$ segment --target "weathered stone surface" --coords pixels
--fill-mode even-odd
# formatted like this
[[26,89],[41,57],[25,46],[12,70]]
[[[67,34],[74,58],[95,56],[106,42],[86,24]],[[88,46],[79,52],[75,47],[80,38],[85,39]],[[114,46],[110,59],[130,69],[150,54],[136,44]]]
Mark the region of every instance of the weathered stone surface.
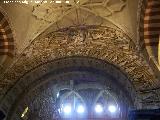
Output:
[[[76,56],[84,56],[96,58],[106,61],[115,65],[127,74],[128,78],[133,84],[137,91],[146,89],[151,88],[155,86],[155,79],[148,66],[143,62],[141,56],[137,55],[135,47],[133,43],[128,36],[121,31],[120,30],[107,27],[93,26],[80,26],[78,27],[72,27],[53,32],[48,34],[44,36],[42,35],[33,41],[31,45],[27,48],[19,59],[15,63],[2,77],[2,81],[0,81],[1,85],[1,92],[0,92],[2,96],[6,94],[8,88],[10,87],[27,74],[31,73],[36,68],[46,66],[49,62],[60,58]],[[42,72],[34,75],[39,76],[39,74],[46,74],[46,69],[44,68]],[[67,63],[64,63],[64,66],[67,66]]]

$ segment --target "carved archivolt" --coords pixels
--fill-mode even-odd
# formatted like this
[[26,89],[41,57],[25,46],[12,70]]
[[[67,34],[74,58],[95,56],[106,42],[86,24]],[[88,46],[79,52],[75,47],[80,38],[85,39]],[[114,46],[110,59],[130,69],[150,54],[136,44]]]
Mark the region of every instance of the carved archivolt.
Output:
[[0,33],[1,35],[0,40],[1,38],[0,43],[0,74],[4,73],[5,69],[10,65],[13,60],[13,58],[15,54],[15,38],[13,28],[10,20],[8,16],[4,10],[3,11],[2,7],[0,7]]
[[[158,28],[160,28],[156,25],[153,24],[158,24],[153,22],[155,21],[149,21],[152,20],[152,16],[153,17],[157,19],[160,19],[157,17],[154,16],[156,15],[150,15],[152,12],[153,14],[155,9],[147,8],[147,3],[148,4],[158,4],[158,2],[153,0],[152,1],[146,0],[139,0],[138,19],[138,26],[140,27],[137,27],[137,41],[139,49],[143,54],[144,57],[150,65],[151,69],[153,70],[155,75],[158,78],[156,79],[160,79],[160,67],[158,63],[158,57],[157,59],[158,53],[158,36],[159,38],[158,33],[156,36],[156,31],[152,31],[155,29],[150,29],[150,27],[154,26]],[[147,14],[150,16],[146,16],[145,14],[145,11],[148,11],[146,10],[151,11]],[[150,34],[152,36],[151,38],[149,38]],[[152,38],[154,35],[155,37],[156,38]],[[144,29],[145,27],[146,29],[146,30]],[[143,37],[146,36],[145,38]],[[152,45],[153,44],[155,45]]]
[[141,57],[137,55],[134,45],[130,39],[124,33],[119,30],[107,27],[89,26],[83,26],[79,27],[72,27],[53,32],[48,34],[44,36],[42,35],[35,39],[30,46],[28,46],[24,52],[11,68],[3,75],[0,84],[0,90],[1,96],[5,95],[8,89],[27,73],[31,71],[35,68],[46,63],[55,59],[72,56],[86,56],[101,59],[117,66],[123,70],[128,75],[128,79],[130,79],[135,87],[137,91],[145,89],[150,87],[154,87],[154,82],[155,78],[150,71],[148,66],[143,62]]
[[[70,57],[66,58],[55,60],[37,68],[33,71],[27,74],[16,84],[12,90],[7,93],[7,97],[3,101],[3,110],[7,111],[8,109],[9,113],[7,115],[9,120],[12,118],[13,120],[18,119],[20,113],[22,113],[27,106],[30,108],[31,112],[35,114],[38,112],[42,112],[42,118],[53,117],[54,113],[54,108],[49,107],[54,107],[55,103],[55,98],[57,98],[57,92],[65,88],[71,89],[77,91],[81,89],[83,90],[87,88],[102,89],[106,90],[112,94],[119,103],[132,107],[136,99],[135,92],[133,87],[131,83],[127,78],[127,76],[115,66],[104,61],[86,57]],[[93,98],[90,100],[96,100],[96,98],[91,97],[89,93],[84,95],[88,98],[90,97]],[[77,82],[76,87],[74,83],[69,82],[72,80]],[[35,111],[32,109],[39,107],[37,111]],[[112,75],[113,70],[116,76]],[[45,100],[44,105],[40,104]],[[76,71],[75,68],[79,68]],[[50,103],[47,105],[48,101]],[[137,105],[135,102],[135,106]],[[123,86],[123,88],[120,87]],[[52,119],[54,118],[49,118]]]

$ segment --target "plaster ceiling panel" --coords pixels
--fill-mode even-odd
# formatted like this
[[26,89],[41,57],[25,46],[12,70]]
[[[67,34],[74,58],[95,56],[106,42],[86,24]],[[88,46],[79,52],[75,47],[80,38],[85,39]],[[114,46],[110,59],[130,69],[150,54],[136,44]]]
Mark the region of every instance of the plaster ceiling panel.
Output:
[[114,28],[118,28],[115,25],[108,21],[102,18],[103,17],[95,16],[94,14],[90,13],[83,14],[86,12],[83,10],[78,9],[72,13],[69,14],[62,19],[57,22],[54,24],[53,24],[48,28],[47,28],[43,34],[44,35],[51,32],[56,31],[60,29],[61,29],[72,26],[80,26],[91,25],[106,26]]
[[[88,0],[90,1],[84,0],[86,1],[80,1],[77,5],[77,1],[75,1],[75,3],[70,2],[70,6],[58,6],[54,4],[48,6],[49,8],[48,13],[43,17],[42,18],[38,12],[38,14],[34,14],[35,12],[33,11],[33,15],[37,17],[38,18],[40,18],[45,21],[51,22],[51,24],[49,25],[56,23],[54,22],[59,21],[60,21],[62,18],[63,20],[66,15],[69,19],[68,14],[70,13],[74,15],[76,15],[74,13],[76,9],[79,9],[84,11],[83,14],[87,16],[87,15],[91,13],[95,15],[96,16],[102,17],[102,19],[109,21],[114,24],[125,32],[133,39],[136,41],[136,25],[138,0],[133,1],[129,0],[106,0],[100,1],[92,0]],[[35,8],[35,11],[40,9],[43,7],[45,6],[42,5]],[[47,6],[46,9],[48,9]],[[40,12],[42,10],[38,11]]]
[[[73,19],[72,20],[73,22],[78,21],[78,24],[76,22],[76,24],[74,23],[73,25],[81,25],[85,24],[82,22],[85,20],[77,20],[81,17],[84,16],[88,17],[91,15],[97,17],[102,17],[102,19],[104,19],[103,17],[106,17],[112,14],[115,10],[109,10],[111,9],[106,7],[108,2],[110,2],[110,1],[106,0],[100,1],[89,0],[91,1],[83,0],[85,1],[79,1],[81,2],[77,3],[78,1],[70,1],[70,5],[62,4],[60,7],[60,4],[52,4],[46,5],[42,4],[39,6],[35,6],[32,14],[39,20],[39,25],[40,23],[41,28],[38,28],[42,30],[44,26],[42,23],[43,22],[49,25],[50,24],[51,25],[55,23],[57,23],[57,21],[61,21],[61,20],[65,19],[65,17],[70,19],[70,18],[75,18],[73,17],[78,16],[77,13],[75,15],[75,11],[76,12],[79,12],[80,10],[81,16],[79,16],[80,17],[73,20]],[[121,2],[120,0],[115,0],[117,5],[122,7],[121,3],[125,4],[125,2]],[[115,11],[119,11],[120,13],[119,8]],[[110,7],[113,3],[111,2],[110,5]],[[95,24],[97,24],[96,20],[95,19]],[[91,21],[93,22],[94,21],[90,19],[90,22]],[[88,23],[89,21],[87,21],[88,25],[90,23]],[[107,18],[105,18],[108,22]],[[65,23],[64,26],[66,26]],[[48,23],[46,22],[50,22]],[[92,24],[91,22],[90,24]],[[119,2],[120,1],[120,4]],[[40,13],[41,12],[43,13]]]
[[[64,26],[68,26],[64,24],[70,24],[69,21],[65,19],[69,18],[73,18],[78,14],[75,14],[76,10],[79,10],[81,13],[80,17],[86,16],[86,18],[89,17],[89,19],[83,23],[83,21],[79,21],[79,24],[91,24],[95,23],[96,25],[99,24],[100,19],[103,19],[104,24],[104,20],[109,21],[116,26],[120,28],[130,36],[131,38],[135,39],[136,37],[136,19],[137,12],[138,0],[86,0],[76,1],[70,0],[68,5],[63,3],[61,4],[39,4],[39,5],[31,3],[27,5],[22,4],[2,5],[2,6],[8,14],[11,19],[12,23],[13,23],[16,34],[16,42],[17,46],[16,46],[19,51],[20,54],[24,48],[27,47],[30,42],[37,36],[44,31],[50,26],[57,23],[57,21],[67,21],[62,23]],[[91,18],[95,19],[96,20],[92,20]],[[89,16],[91,15],[92,17]],[[99,18],[97,19],[94,18]],[[75,18],[74,21],[75,23]]]
[[[124,7],[126,3],[124,1],[120,0],[121,1],[115,0],[110,0],[110,1],[106,3],[111,10],[114,11],[119,11]],[[117,1],[118,1],[118,2],[117,3]],[[118,3],[120,4],[117,4]]]
[[96,14],[94,15],[100,16],[104,16],[104,17],[108,16],[112,14],[110,10],[109,10],[104,7],[100,6],[96,6],[94,7],[90,8],[92,9],[88,8]]

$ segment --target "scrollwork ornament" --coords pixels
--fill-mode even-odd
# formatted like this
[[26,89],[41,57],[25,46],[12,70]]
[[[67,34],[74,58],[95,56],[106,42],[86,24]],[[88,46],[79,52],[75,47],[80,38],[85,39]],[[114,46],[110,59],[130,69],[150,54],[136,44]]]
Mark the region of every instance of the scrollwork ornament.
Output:
[[[29,72],[33,70],[39,66],[43,66],[48,62],[60,58],[76,56],[86,56],[101,59],[109,62],[115,65],[125,72],[133,83],[137,91],[149,88],[147,86],[154,87],[155,83],[154,84],[155,79],[154,75],[149,71],[149,66],[143,62],[141,58],[136,54],[136,50],[134,45],[131,39],[126,35],[118,29],[108,27],[94,26],[83,26],[83,28],[75,26],[77,27],[72,27],[52,32],[44,36],[42,35],[34,40],[30,46],[25,50],[23,54],[17,62],[2,76],[2,80],[6,79],[12,81],[7,83],[7,86],[10,86],[22,77]],[[0,87],[3,88],[3,81],[0,81],[1,86]],[[74,34],[70,34],[70,31],[74,31]],[[145,82],[145,85],[141,84]],[[2,88],[1,91],[5,91]]]

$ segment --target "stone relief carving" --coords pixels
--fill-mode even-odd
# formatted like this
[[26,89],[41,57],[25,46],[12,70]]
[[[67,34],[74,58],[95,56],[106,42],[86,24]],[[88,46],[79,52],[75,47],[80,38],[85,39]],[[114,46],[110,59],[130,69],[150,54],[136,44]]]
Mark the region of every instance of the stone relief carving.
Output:
[[[9,100],[9,104],[6,99],[2,101],[6,103],[2,105],[5,106],[9,106],[13,104],[15,104],[14,99],[16,99],[19,94],[23,94],[19,100],[21,99],[25,100],[21,103],[17,103],[20,105],[20,109],[18,106],[17,110],[11,110],[11,114],[7,115],[12,118],[12,115],[13,111],[16,111],[15,115],[19,114],[17,113],[22,113],[26,106],[34,102],[31,102],[35,100],[35,96],[37,96],[44,92],[45,91],[50,89],[51,93],[52,94],[45,92],[45,97],[44,96],[41,98],[48,98],[46,97],[55,95],[56,97],[56,93],[54,94],[55,90],[56,88],[56,91],[59,90],[64,87],[66,88],[70,88],[72,86],[73,89],[74,90],[78,90],[78,87],[74,89],[72,85],[73,85],[74,84],[67,80],[71,80],[70,79],[74,80],[78,78],[81,79],[90,78],[94,81],[98,81],[99,85],[101,82],[104,84],[99,86],[96,83],[96,88],[103,87],[101,88],[106,88],[106,90],[111,90],[113,91],[109,91],[116,96],[116,93],[119,97],[119,102],[122,101],[129,104],[133,104],[132,101],[136,98],[134,89],[130,82],[128,81],[127,76],[119,71],[119,69],[114,66],[113,65],[100,60],[92,59],[94,58],[82,57],[73,57],[69,58],[66,58],[48,62],[48,63],[42,66],[40,66],[33,71],[32,71],[28,74],[24,75],[29,77],[22,77],[20,81],[7,95],[7,99]],[[107,72],[106,74],[112,74],[113,70],[115,74],[116,74],[115,79],[122,82],[123,86],[122,90],[119,84],[113,84],[111,79],[107,80],[103,77],[101,76],[97,77],[94,73],[89,75],[87,71],[84,75],[84,73],[71,73],[67,74],[55,75],[52,72],[52,76],[48,76],[49,79],[46,78],[45,81],[49,81],[39,86],[37,90],[36,88],[38,87],[34,87],[44,82],[44,79],[43,79],[36,81],[43,76],[51,70],[53,71],[68,66],[69,68],[70,64],[72,66],[77,66],[90,67],[88,66],[98,69],[105,69],[103,70]],[[123,92],[124,89],[128,90],[126,91],[128,92]],[[21,91],[23,90],[27,91],[26,93]],[[90,85],[94,88],[94,84]],[[45,71],[43,75],[43,70],[45,70]],[[107,83],[102,82],[102,81],[106,81],[106,82]],[[59,85],[57,87],[57,81]],[[63,80],[63,82],[58,80]],[[28,82],[28,81],[32,81],[33,82]],[[55,87],[52,86],[55,85]],[[34,91],[31,90],[35,89],[34,90]],[[18,88],[23,88],[21,89]]]
[[61,2],[63,3],[58,4],[54,2],[50,4],[41,3],[40,5],[36,6],[34,6],[33,12],[32,14],[39,19],[46,20],[44,21],[50,22],[54,22],[60,19],[71,12],[77,9],[81,9],[88,12],[93,13],[96,15],[100,16],[104,16],[105,17],[110,16],[117,12],[119,12],[125,7],[126,3],[127,0],[101,0],[97,1],[85,0],[77,1],[79,0],[70,0],[69,3]]
[[[54,2],[50,3],[46,3],[48,4],[42,2],[41,4],[34,6],[32,14],[36,19],[36,23],[40,26],[36,28],[36,29],[33,36],[30,37],[31,40],[35,35],[36,35],[41,32],[43,32],[44,28],[60,21],[61,21],[63,18],[63,23],[68,22],[69,19],[71,25],[82,25],[86,24],[86,21],[90,21],[90,17],[93,16],[98,17],[98,16],[102,19],[107,19],[108,21],[108,17],[113,15],[118,12],[122,12],[123,8],[125,8],[127,0],[100,0],[96,1],[88,0],[80,0],[82,1],[74,0],[68,0],[70,1],[69,5],[68,3],[64,3],[58,4]],[[97,19],[94,24],[101,24],[105,21],[103,20],[99,20]],[[64,20],[65,17],[68,20]]]
[[89,26],[83,26],[81,27],[72,27],[53,32],[45,36],[41,36],[34,40],[30,46],[25,50],[23,54],[19,59],[2,77],[0,82],[1,86],[1,95],[5,94],[6,90],[26,73],[32,70],[36,67],[44,64],[48,61],[69,56],[85,56],[92,57],[104,60],[114,64],[120,68],[127,73],[129,78],[135,86],[137,91],[150,88],[148,87],[154,87],[155,83],[154,82],[155,79],[153,74],[150,71],[149,67],[143,62],[141,57],[137,55],[135,47],[133,43],[124,33],[119,30],[107,27]]

